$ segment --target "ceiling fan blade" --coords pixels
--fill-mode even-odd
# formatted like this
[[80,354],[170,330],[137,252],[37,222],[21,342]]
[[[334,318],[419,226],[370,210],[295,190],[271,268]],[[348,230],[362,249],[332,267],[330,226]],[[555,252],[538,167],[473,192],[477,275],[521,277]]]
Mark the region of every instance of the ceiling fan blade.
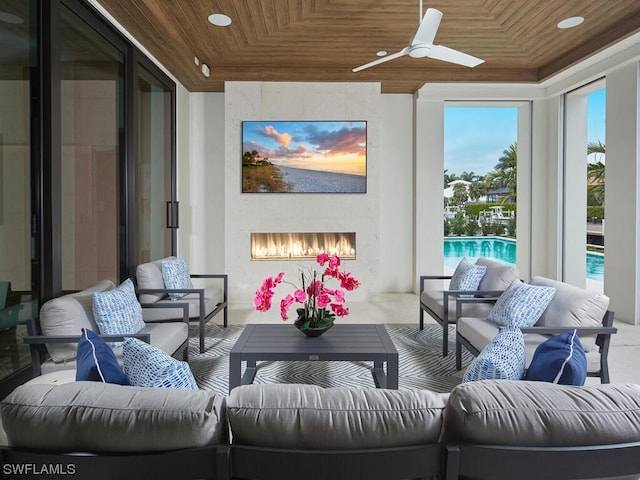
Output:
[[409,53],[409,48],[405,47],[404,49],[398,52],[378,59],[368,63],[352,69],[354,73],[365,69],[400,57],[405,55]]
[[431,52],[426,56],[436,59],[469,67],[474,67],[484,62],[484,60],[478,58],[448,47],[440,45],[433,45]]
[[440,24],[443,14],[438,10],[434,8],[428,8],[413,38],[410,43],[410,45],[420,44],[424,43],[428,44],[432,44]]

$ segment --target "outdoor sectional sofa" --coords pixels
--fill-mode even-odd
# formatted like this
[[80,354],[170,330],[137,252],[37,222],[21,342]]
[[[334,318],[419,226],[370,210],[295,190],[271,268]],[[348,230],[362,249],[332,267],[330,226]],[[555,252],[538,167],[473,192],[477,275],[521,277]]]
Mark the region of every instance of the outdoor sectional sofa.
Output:
[[29,465],[30,471],[18,478],[42,478],[43,468],[74,473],[78,478],[231,479],[277,480],[341,478],[375,480],[397,480],[409,478],[548,479],[595,478],[640,474],[640,386],[615,384],[572,387],[540,382],[489,380],[461,384],[448,395],[422,390],[391,390],[352,388],[325,389],[308,385],[248,385],[235,388],[227,398],[211,392],[192,390],[154,389],[89,382],[64,383],[49,374],[19,387],[0,404],[3,425],[11,446],[0,447],[4,473]]

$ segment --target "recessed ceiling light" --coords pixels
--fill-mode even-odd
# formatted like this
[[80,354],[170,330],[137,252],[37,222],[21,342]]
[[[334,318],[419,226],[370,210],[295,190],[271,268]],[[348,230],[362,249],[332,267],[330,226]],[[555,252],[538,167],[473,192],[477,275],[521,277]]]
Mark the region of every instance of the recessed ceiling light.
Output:
[[214,25],[219,26],[227,26],[231,24],[232,22],[231,18],[227,15],[221,14],[215,13],[217,14],[212,14],[208,16],[208,21]]
[[8,13],[9,12],[0,11],[0,21],[11,24],[20,24],[24,23],[24,20],[20,17],[16,15]]
[[561,21],[557,24],[557,27],[561,29],[567,29],[572,28],[581,24],[584,20],[584,18],[579,16],[575,16],[577,17],[573,17],[567,18]]
[[383,57],[387,55],[387,51],[381,50],[377,52],[376,55],[380,57]]

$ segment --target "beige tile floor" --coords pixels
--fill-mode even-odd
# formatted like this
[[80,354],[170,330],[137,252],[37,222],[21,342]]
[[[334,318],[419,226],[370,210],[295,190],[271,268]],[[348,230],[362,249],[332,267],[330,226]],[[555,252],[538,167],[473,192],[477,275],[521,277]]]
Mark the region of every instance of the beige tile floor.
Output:
[[[369,302],[352,302],[347,300],[347,305],[351,311],[350,315],[337,321],[348,323],[392,323],[415,324],[418,328],[419,310],[418,296],[414,294],[396,293],[398,294],[383,294]],[[640,332],[640,326],[635,326],[616,320],[613,325],[618,328],[618,333],[613,336],[609,355],[610,373],[612,383],[635,383],[640,384]],[[264,323],[281,323],[277,304],[268,312],[256,312],[251,304],[230,304],[229,309],[229,324]],[[589,383],[593,382],[598,383],[598,379],[588,379]],[[432,321],[426,314],[425,321]]]

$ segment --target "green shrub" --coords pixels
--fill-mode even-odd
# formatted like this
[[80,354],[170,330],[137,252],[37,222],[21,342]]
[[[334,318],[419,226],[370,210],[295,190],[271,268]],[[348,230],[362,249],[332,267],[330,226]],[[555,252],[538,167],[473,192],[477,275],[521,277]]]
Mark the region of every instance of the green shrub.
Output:
[[455,218],[451,222],[451,226],[453,234],[458,235],[463,235],[465,232],[466,221],[462,212],[457,212]]
[[604,219],[604,206],[588,206],[587,209],[587,218],[590,219],[590,218],[597,219]]
[[480,226],[476,218],[468,218],[467,222],[466,223],[466,234],[469,236],[474,236],[478,234],[480,230]]
[[491,235],[493,231],[493,225],[491,222],[487,221],[481,221],[480,224],[480,228],[483,235]]
[[451,233],[451,223],[448,219],[444,219],[444,236],[449,236]]
[[511,237],[516,237],[517,222],[515,217],[513,217],[509,222],[507,226],[507,235]]

